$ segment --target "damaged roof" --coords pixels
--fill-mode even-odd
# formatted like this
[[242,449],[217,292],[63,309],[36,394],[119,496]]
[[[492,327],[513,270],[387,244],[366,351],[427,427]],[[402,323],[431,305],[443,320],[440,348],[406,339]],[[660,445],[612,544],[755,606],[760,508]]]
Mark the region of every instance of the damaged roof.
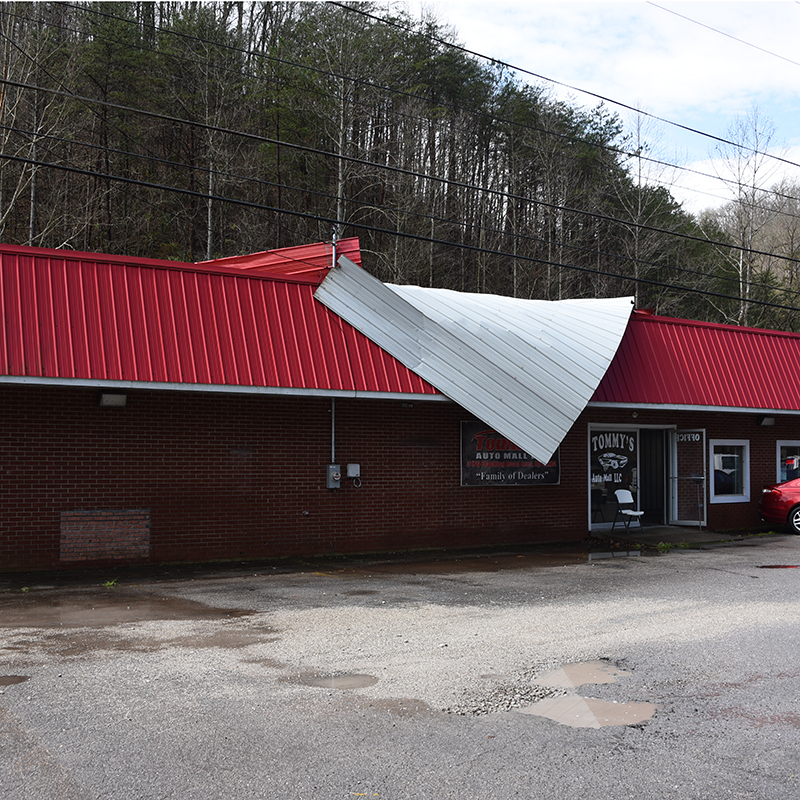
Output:
[[314,293],[318,300],[433,386],[542,462],[547,462],[590,400],[618,349],[632,311],[632,298],[543,301],[383,284],[343,256]]

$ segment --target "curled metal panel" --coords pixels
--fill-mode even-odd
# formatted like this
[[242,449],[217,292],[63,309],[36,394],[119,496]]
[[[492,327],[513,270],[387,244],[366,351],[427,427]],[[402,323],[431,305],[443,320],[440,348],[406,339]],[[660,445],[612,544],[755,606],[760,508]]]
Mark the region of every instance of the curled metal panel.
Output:
[[548,461],[593,394],[615,354],[632,312],[632,298],[547,302],[383,284],[343,256],[316,291],[314,297],[433,386],[539,460]]

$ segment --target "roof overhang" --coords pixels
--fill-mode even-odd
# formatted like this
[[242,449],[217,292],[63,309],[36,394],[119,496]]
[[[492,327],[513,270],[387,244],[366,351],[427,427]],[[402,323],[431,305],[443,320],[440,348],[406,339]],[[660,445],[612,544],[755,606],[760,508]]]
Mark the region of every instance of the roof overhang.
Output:
[[589,401],[615,355],[632,312],[632,298],[552,301],[528,300],[382,283],[343,256],[316,291],[314,297],[438,390],[542,462],[548,461]]
[[203,384],[179,382],[135,381],[76,378],[56,378],[37,376],[0,376],[0,385],[35,386],[54,386],[70,388],[91,388],[109,391],[114,390],[150,390],[166,392],[218,393],[236,395],[258,395],[330,398],[350,398],[388,400],[412,402],[452,402],[442,394],[425,394],[409,392],[376,391],[318,388],[217,384]]
[[717,413],[721,412],[730,413],[783,415],[800,415],[800,409],[793,409],[769,407],[723,406],[713,406],[694,404],[671,404],[631,403],[623,402],[619,403],[590,401],[587,405],[588,408],[600,408],[624,410],[645,410],[671,412],[681,412],[685,411]]

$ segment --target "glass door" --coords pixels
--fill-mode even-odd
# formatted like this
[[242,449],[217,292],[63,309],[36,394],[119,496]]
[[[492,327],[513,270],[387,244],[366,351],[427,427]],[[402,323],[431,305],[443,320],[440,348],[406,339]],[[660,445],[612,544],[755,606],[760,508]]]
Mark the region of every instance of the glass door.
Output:
[[590,487],[591,509],[590,528],[611,526],[615,519],[617,508],[615,493],[616,489],[629,489],[636,500],[638,493],[638,429],[608,427],[589,430],[590,455]]
[[669,481],[670,503],[670,524],[703,527],[706,523],[706,429],[670,430],[670,474]]

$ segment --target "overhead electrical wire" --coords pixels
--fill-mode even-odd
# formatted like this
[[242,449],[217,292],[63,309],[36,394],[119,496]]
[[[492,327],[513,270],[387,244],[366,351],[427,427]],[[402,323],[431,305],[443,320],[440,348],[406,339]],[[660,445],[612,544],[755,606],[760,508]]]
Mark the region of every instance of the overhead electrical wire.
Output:
[[752,48],[796,66],[800,67],[800,63],[791,59],[742,39],[682,14],[676,11],[656,3],[651,0],[647,0],[648,4],[658,9],[666,12],[699,26],[725,37],[729,38],[739,43]]
[[[370,82],[360,81],[341,75],[324,70],[317,67],[311,67],[293,62],[284,61],[273,57],[239,48],[235,48],[230,45],[216,43],[212,41],[190,36],[181,32],[175,32],[170,29],[165,32],[193,41],[197,41],[207,44],[217,46],[237,52],[241,54],[248,54],[262,57],[268,60],[275,60],[281,63],[316,72],[329,77],[334,77],[364,83],[372,87],[417,99],[421,99],[427,102],[433,102],[428,99],[415,94],[376,85]],[[644,228],[653,231],[657,231],[669,235],[674,235],[681,236],[685,238],[692,238],[691,236],[673,231],[651,227],[606,215],[601,215],[584,210],[570,208],[556,204],[548,203],[539,199],[535,199],[529,198],[523,195],[513,195],[509,193],[502,193],[510,199],[519,199],[537,203],[546,207],[552,207],[561,209],[570,213],[581,214],[591,217],[603,219],[639,228]],[[411,173],[407,170],[405,174],[411,174],[415,177],[422,177],[448,184],[478,191],[488,191],[496,194],[499,190],[491,190],[472,184],[468,184],[461,182],[455,182],[448,179],[443,179],[437,176],[425,175],[421,173]],[[495,117],[490,118],[495,121],[506,121],[524,128],[566,139],[570,141],[584,141],[577,137],[531,126],[513,122]],[[684,169],[679,167],[642,156],[640,153],[630,153],[619,148],[597,145],[590,143],[594,146],[634,158],[641,158],[645,160],[665,166],[674,167],[678,169]],[[383,164],[379,164],[364,160],[323,151],[317,149],[315,152],[337,158],[342,158],[354,162],[371,164],[373,166],[402,172],[403,170]],[[89,10],[93,13],[132,25],[136,23],[132,20],[127,19],[108,14],[107,12],[100,12],[93,8],[89,9],[79,6],[70,6],[79,10]],[[730,243],[718,242],[701,237],[693,237],[700,242],[707,242],[732,249],[740,249],[735,245]],[[71,97],[79,100],[85,104],[98,103],[103,103],[104,101],[95,100],[91,98],[81,97],[67,90],[67,94]],[[232,135],[237,135],[247,137],[251,135],[245,132],[235,131],[227,129],[216,128],[215,130],[221,130]],[[123,107],[124,109],[133,113],[139,113],[154,116],[159,116],[141,109],[136,109],[129,107]],[[293,143],[282,141],[270,140],[270,143],[282,145],[288,147],[295,147]],[[199,122],[184,121],[184,124],[194,125],[207,128],[211,128],[214,126],[209,126]],[[449,104],[438,104],[456,110],[469,111],[467,109]],[[769,253],[760,253],[756,251],[751,250],[747,251],[758,255],[776,255]],[[35,87],[43,91],[49,91],[44,87]],[[162,31],[162,29],[156,27],[155,30]],[[332,5],[340,5],[336,3],[329,3]],[[348,224],[343,219],[342,224]],[[159,51],[149,50],[152,52],[161,52]],[[779,258],[785,258],[781,256],[775,256]],[[343,8],[350,8],[344,5]],[[483,113],[482,116],[488,116]],[[173,57],[178,57],[170,54]]]
[[[310,146],[244,131],[237,131],[200,121],[192,121],[144,109],[137,109],[120,104],[41,86],[0,78],[0,84],[67,97],[117,110],[125,111],[172,123],[176,123],[219,133],[229,134],[256,141],[372,167],[402,175],[458,188],[473,190],[503,198],[533,203],[543,207],[647,231],[737,251],[745,249],[738,245],[726,242],[711,240],[707,238],[623,219],[584,209],[578,209],[539,199],[420,172],[387,164],[378,164],[369,160],[324,150]],[[780,257],[773,253],[748,248],[746,252],[756,255],[778,257],[793,263],[799,263],[800,259],[791,257]],[[344,220],[340,220],[341,224],[351,224]],[[569,264],[563,267],[571,268]]]
[[[434,244],[444,245],[487,255],[505,257],[538,264],[621,280],[728,300],[740,301],[739,297],[696,287],[683,286],[641,277],[623,276],[606,270],[576,265],[569,265],[532,256],[495,250],[465,243],[457,243],[412,233],[387,229],[364,223],[351,223],[356,227],[367,231]],[[93,170],[49,163],[7,154],[0,154],[0,159],[34,166],[46,166],[54,169],[110,181],[114,181],[191,196],[203,200],[215,200],[245,207],[314,220],[331,224],[338,223],[335,218],[256,203],[235,198],[213,195],[195,190],[178,188],[116,175],[106,175]],[[800,311],[800,307],[786,305],[758,299],[747,299],[750,304],[794,312]]]
[[[111,15],[106,14],[102,14],[102,16],[110,17],[114,19],[119,20],[131,24],[135,24],[133,20],[128,20]],[[175,35],[177,35],[197,41],[201,41],[210,44],[216,44],[205,40],[199,39],[196,37],[188,37],[186,34],[178,33]],[[237,50],[242,53],[250,53],[253,51],[247,51],[241,50],[237,48],[232,48],[228,45],[218,45],[225,48],[233,49]],[[334,73],[326,72],[327,71],[316,70],[322,72],[327,75],[335,77],[347,77],[345,76],[339,76]],[[634,157],[642,158],[641,153],[635,154],[625,154]],[[565,135],[552,132],[545,130],[541,132],[550,133],[553,135],[558,135],[563,136]],[[624,153],[626,151],[620,151],[615,148],[609,148],[616,152],[620,152]],[[577,210],[574,209],[570,210],[574,213],[585,213]],[[627,224],[627,220],[618,220],[623,224]],[[481,191],[481,187],[474,186],[476,187],[470,187]],[[80,9],[84,7],[77,6],[73,6],[73,8]],[[568,138],[573,139],[576,137],[565,137]],[[91,10],[95,13],[100,13],[93,10]],[[645,157],[645,160],[652,160]],[[294,65],[300,67],[304,65]],[[169,33],[175,33],[170,30]],[[254,55],[263,55],[257,53]],[[85,98],[81,98],[81,99],[85,101]],[[233,132],[235,136],[237,132]],[[287,146],[290,144],[286,142]],[[655,162],[658,163],[664,163],[662,162]],[[29,20],[31,18],[25,18]]]
[[[421,174],[423,173],[416,173],[406,170],[399,170],[383,164],[377,164],[373,162],[366,162],[363,160],[345,156],[340,154],[327,152],[312,148],[300,148],[315,152],[318,154],[335,158],[343,158],[347,160],[370,164],[372,166],[382,168],[391,169],[413,175],[417,177],[430,180],[443,182],[452,185],[454,184],[461,187],[472,189],[478,191],[488,191],[496,194],[498,193],[510,199],[521,199],[529,202],[533,202],[571,212],[572,213],[585,215],[626,225],[653,231],[658,231],[667,235],[676,235],[702,242],[707,242],[710,240],[700,237],[694,237],[676,232],[633,223],[627,220],[621,220],[605,215],[597,214],[578,209],[568,209],[554,204],[542,203],[542,201],[537,200],[523,196],[517,196],[495,190],[490,190],[483,187],[466,184],[462,182],[455,182],[440,178],[436,176]],[[218,130],[222,130],[233,135],[253,137],[251,135],[240,131],[234,131],[218,128],[214,126],[209,126],[202,123],[195,123],[185,120],[179,120],[176,118],[167,118],[176,121],[189,125],[197,125],[211,129]],[[648,282],[644,279],[628,276],[621,276],[616,273],[601,273],[620,279],[627,279],[642,282]],[[133,109],[126,107],[121,107],[134,113],[141,113],[153,115],[151,112],[146,112],[140,109]],[[556,264],[555,262],[546,262],[553,266],[558,266],[567,269],[574,269],[573,265]],[[272,142],[281,146],[291,147],[296,146],[292,143],[288,142],[282,142],[276,140]],[[327,76],[343,78],[349,80],[353,80],[345,76],[339,76],[334,73],[323,71]],[[718,242],[717,244],[723,247],[730,247],[737,250],[735,245],[723,242]],[[97,103],[97,101],[91,98],[79,98],[82,102]],[[207,193],[196,193],[199,198],[210,199]],[[229,198],[219,197],[219,201],[236,202],[240,202]],[[264,57],[263,54],[257,53],[250,51],[240,51],[249,53],[257,56]],[[762,255],[773,256],[780,258],[785,258],[771,253],[761,253]],[[618,253],[617,257],[627,260],[634,260]],[[650,262],[640,262],[653,266],[662,267],[665,265],[657,265]],[[226,45],[220,45],[219,43],[207,42],[216,46],[229,47]],[[35,88],[45,91],[49,91],[44,87],[27,87],[30,88]],[[351,224],[361,227],[366,227],[356,222],[346,223]],[[670,269],[677,269],[681,271],[690,271],[683,268],[674,268],[670,267]],[[114,180],[114,176],[104,176],[108,180]],[[383,231],[385,232],[397,235],[397,231]],[[630,154],[626,154],[633,157],[641,157],[640,153],[636,155]],[[162,189],[169,191],[171,187],[163,186]],[[674,287],[691,291],[688,287]],[[525,258],[518,255],[508,254],[518,258]],[[74,93],[68,92],[68,95],[75,98]],[[136,24],[131,20],[123,20],[122,21]],[[307,68],[307,65],[294,65],[300,67]],[[448,244],[459,246],[457,243],[449,242]],[[566,137],[574,140],[576,137]],[[427,240],[426,237],[414,237],[417,238],[422,238]],[[85,7],[78,7],[85,11]],[[109,104],[115,107],[120,107],[113,104]],[[165,118],[164,115],[155,115]],[[549,131],[543,131],[547,133],[554,133]],[[759,286],[759,284],[751,284],[754,286]],[[720,295],[718,296],[730,297],[726,295]],[[347,10],[353,10],[347,6]],[[188,37],[196,40],[196,37]],[[121,19],[118,16],[114,19]],[[78,170],[81,173],[86,171]],[[597,252],[593,250],[590,252],[594,253]],[[334,2],[333,5],[339,5]],[[625,152],[618,150],[616,152]],[[351,199],[347,202],[353,202]],[[313,217],[315,215],[306,215]],[[561,135],[557,133],[553,135]],[[733,299],[740,299],[738,298],[730,298]],[[179,34],[184,36],[186,34]],[[751,251],[757,253],[757,251]],[[173,33],[173,31],[168,32]]]
[[[101,152],[153,161],[164,166],[206,174],[210,173],[228,180],[255,184],[259,186],[313,195],[326,200],[336,200],[336,196],[326,192],[285,184],[281,184],[256,177],[198,166],[194,166],[153,156],[144,156],[128,151],[73,139],[67,139],[50,134],[37,134],[38,141],[43,144],[49,139]],[[605,250],[572,244],[558,239],[546,240],[538,236],[517,232],[510,234],[506,231],[484,226],[482,231],[500,237],[512,236],[517,241],[555,246],[561,249],[588,255],[619,259],[627,263],[705,278],[709,275],[699,270],[651,261],[622,253],[612,253]],[[393,212],[423,220],[451,225],[461,228],[469,227],[469,223],[448,219],[431,214],[362,202],[352,197],[348,202],[360,211],[377,211],[384,214]],[[773,286],[755,281],[745,281],[750,288],[774,290]],[[724,283],[742,284],[740,278],[721,275],[714,278]],[[32,137],[34,132],[0,125],[0,129]],[[800,295],[800,290],[781,289],[782,293],[789,295]],[[348,224],[354,227],[361,227],[360,222],[351,220]],[[40,165],[57,166],[54,162],[40,161]],[[792,261],[789,257],[775,256],[783,260]],[[143,180],[142,185],[152,188]],[[619,275],[620,279],[625,280],[627,276]]]
[[[493,122],[502,122],[522,129],[540,133],[573,142],[580,142],[619,155],[635,159],[661,167],[666,167],[682,172],[693,174],[733,186],[737,185],[736,180],[708,173],[692,168],[667,162],[643,154],[642,150],[633,151],[627,150],[623,147],[590,142],[579,137],[497,116],[451,103],[435,101],[418,94],[333,72],[308,64],[303,64],[256,51],[235,47],[229,44],[216,42],[169,29],[146,25],[155,31],[191,41],[211,45],[243,55],[251,56],[279,64],[317,73],[323,76],[336,78],[401,96],[423,101],[429,104],[482,117]],[[471,51],[442,39],[428,35],[431,39],[444,46],[460,50],[482,59],[496,63],[511,70],[525,72],[525,70],[481,54]],[[102,11],[94,7],[88,7],[65,3],[64,6],[138,27],[143,24]],[[354,11],[362,15],[399,28],[407,32],[414,32],[393,21],[372,15],[367,12],[331,0],[328,4],[350,11]],[[794,200],[797,198],[782,194],[773,189],[762,189],[763,194]],[[183,55],[169,54],[174,59],[182,58],[196,64],[202,63]],[[765,210],[762,206],[744,201],[742,205],[758,210]],[[776,214],[797,218],[797,215],[778,210]],[[154,53],[163,53],[154,49],[141,47],[140,49]],[[721,139],[719,140],[731,146],[738,147],[736,143]],[[636,113],[646,113],[625,106],[615,101],[608,101],[636,111]],[[753,154],[770,155],[757,150],[752,150]],[[239,77],[241,73],[226,69]],[[419,117],[403,116],[420,121]],[[698,190],[689,187],[688,191],[697,192]],[[541,78],[545,80],[558,83],[552,79]]]
[[[620,101],[557,80],[511,64],[491,56],[485,55],[429,34],[431,40],[451,48],[521,74],[525,74],[543,81],[569,89],[619,107],[662,123],[727,145],[743,149],[753,154],[767,157],[794,167],[800,167],[800,164],[778,156],[743,145],[713,134],[707,133],[653,114]],[[377,21],[411,32],[408,28],[394,21],[380,17],[362,9],[331,0],[326,0],[327,4],[341,8],[349,12],[359,14]]]

